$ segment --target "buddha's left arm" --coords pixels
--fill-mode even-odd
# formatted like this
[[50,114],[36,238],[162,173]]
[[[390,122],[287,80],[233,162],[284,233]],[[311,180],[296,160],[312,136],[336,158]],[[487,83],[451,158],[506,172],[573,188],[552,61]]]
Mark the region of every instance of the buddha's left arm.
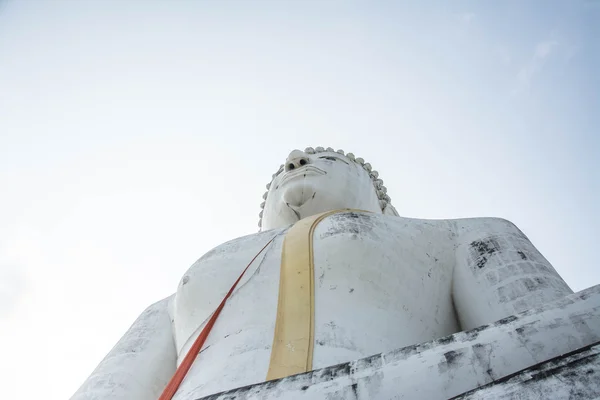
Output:
[[495,218],[456,220],[457,245],[452,294],[456,310],[463,330],[470,329],[483,325],[563,297],[573,292],[549,263],[522,232],[513,224],[507,220]]

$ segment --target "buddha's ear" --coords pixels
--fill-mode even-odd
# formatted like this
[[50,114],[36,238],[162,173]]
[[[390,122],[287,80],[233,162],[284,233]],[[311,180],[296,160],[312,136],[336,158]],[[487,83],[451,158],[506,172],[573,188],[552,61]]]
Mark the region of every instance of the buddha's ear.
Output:
[[398,212],[397,211],[391,204],[387,204],[387,205],[383,211],[383,214],[386,215],[395,216],[399,216]]

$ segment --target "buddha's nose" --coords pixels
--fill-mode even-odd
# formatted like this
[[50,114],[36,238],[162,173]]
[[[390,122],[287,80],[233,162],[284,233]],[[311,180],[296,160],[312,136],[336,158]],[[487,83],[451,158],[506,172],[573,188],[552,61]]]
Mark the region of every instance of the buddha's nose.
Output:
[[293,150],[288,156],[286,160],[285,167],[286,172],[303,166],[309,164],[310,160],[308,155],[304,152],[299,150]]

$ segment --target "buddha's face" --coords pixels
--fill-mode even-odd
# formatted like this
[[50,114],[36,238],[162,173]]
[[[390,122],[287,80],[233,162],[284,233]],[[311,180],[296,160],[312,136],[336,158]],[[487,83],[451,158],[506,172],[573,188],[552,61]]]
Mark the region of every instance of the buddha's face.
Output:
[[284,162],[284,171],[275,177],[270,186],[264,209],[262,221],[262,231],[290,225],[301,219],[323,212],[337,209],[348,208],[358,209],[381,213],[378,197],[370,176],[360,165],[346,157],[335,152],[323,152],[310,154],[297,150],[293,150]]

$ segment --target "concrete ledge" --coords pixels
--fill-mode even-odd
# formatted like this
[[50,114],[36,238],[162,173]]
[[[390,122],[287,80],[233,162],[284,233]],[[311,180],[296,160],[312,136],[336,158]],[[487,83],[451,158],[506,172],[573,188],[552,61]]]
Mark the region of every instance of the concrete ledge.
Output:
[[528,399],[595,399],[600,398],[600,343],[592,346],[587,346],[579,350],[553,359],[521,371],[517,373],[468,392],[452,399],[470,400],[479,399],[505,399],[509,398]]
[[600,340],[600,284],[557,301],[468,331],[462,332],[436,340],[415,345],[341,364],[277,380],[255,384],[205,397],[202,400],[231,399],[378,399],[447,399],[502,379],[518,372],[560,356],[592,345]]

